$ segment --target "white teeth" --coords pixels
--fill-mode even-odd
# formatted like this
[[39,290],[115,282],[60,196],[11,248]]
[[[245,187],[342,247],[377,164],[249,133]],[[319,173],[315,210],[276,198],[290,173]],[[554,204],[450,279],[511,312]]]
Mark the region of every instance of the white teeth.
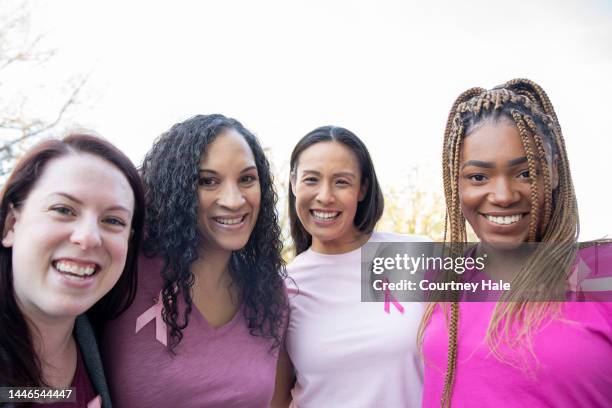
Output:
[[312,210],[312,215],[313,213],[314,217],[322,220],[329,220],[335,218],[339,215],[339,212],[324,212],[320,211]]
[[61,272],[68,273],[75,275],[84,276],[88,276],[92,275],[95,271],[95,266],[81,266],[71,262],[60,261],[55,263],[55,268]]
[[504,225],[512,224],[517,222],[522,218],[522,214],[515,214],[517,215],[507,216],[499,216],[485,215],[485,216],[488,220],[497,224]]
[[229,219],[225,218],[226,219],[220,218],[215,218],[215,222],[216,221],[219,223],[226,225],[233,225],[238,224],[243,221],[244,216],[242,217]]

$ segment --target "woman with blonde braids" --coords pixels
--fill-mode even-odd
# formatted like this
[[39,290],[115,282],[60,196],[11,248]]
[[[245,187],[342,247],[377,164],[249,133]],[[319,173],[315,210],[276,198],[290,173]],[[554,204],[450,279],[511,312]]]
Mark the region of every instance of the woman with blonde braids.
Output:
[[[541,407],[612,407],[612,302],[554,302],[565,296],[575,263],[581,263],[584,275],[594,281],[610,273],[612,266],[611,244],[599,242],[577,249],[578,211],[563,137],[553,106],[542,88],[528,79],[515,79],[493,89],[472,88],[460,95],[452,107],[446,127],[443,150],[443,171],[447,212],[445,242],[467,243],[466,220],[481,242],[472,251],[477,255],[486,252],[489,256],[485,272],[491,279],[511,282],[511,289],[495,303],[442,302],[430,303],[425,313],[419,334],[425,361],[423,406]],[[514,258],[500,267],[498,260],[516,255],[517,248],[528,242],[541,243],[523,263]],[[532,301],[534,290],[538,295],[537,302]]]

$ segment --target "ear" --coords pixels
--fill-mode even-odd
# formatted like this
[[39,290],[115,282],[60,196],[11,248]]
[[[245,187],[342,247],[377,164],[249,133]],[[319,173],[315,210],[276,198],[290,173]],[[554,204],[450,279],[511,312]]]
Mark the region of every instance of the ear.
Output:
[[290,186],[291,192],[294,196],[296,195],[295,190],[296,192],[296,180],[297,176],[295,172],[291,172],[290,175]]
[[363,201],[368,191],[369,187],[369,180],[367,179],[366,178],[362,184],[361,183],[358,199],[359,202]]
[[15,225],[18,220],[19,216],[18,210],[16,210],[12,204],[10,204],[8,213],[4,221],[4,228],[2,236],[2,245],[6,248],[12,247],[14,240],[14,229]]
[[552,161],[551,170],[551,190],[555,191],[558,186],[559,180],[558,168],[557,164],[558,160],[558,156],[556,155],[555,155]]

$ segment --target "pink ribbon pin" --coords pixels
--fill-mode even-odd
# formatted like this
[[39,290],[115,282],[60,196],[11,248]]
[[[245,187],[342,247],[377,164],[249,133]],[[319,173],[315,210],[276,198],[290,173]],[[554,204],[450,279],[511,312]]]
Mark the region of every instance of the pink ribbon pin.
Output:
[[[388,287],[389,286],[386,286],[385,291],[385,300],[384,309],[387,314],[390,314],[390,304],[392,303],[400,312],[402,315],[404,312],[404,308],[395,298],[391,293]],[[388,278],[384,278],[383,281],[384,283],[388,284],[389,282]]]
[[163,305],[162,298],[162,294],[161,291],[157,301],[152,307],[148,309],[136,319],[136,324],[135,333],[137,333],[152,320],[155,320],[156,334],[156,339],[165,346],[167,346],[167,328],[162,316]]
[[102,407],[102,403],[101,396],[97,395],[99,396],[96,397],[88,403],[87,408],[100,408]]
[[590,269],[584,260],[579,256],[572,273],[568,279],[569,286],[571,291],[577,292],[581,290],[581,284],[590,273]]

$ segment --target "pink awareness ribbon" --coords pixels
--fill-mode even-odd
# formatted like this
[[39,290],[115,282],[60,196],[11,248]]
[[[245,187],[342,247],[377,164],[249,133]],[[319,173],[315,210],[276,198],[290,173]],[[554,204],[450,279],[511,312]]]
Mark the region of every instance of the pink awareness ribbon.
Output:
[[148,309],[136,319],[136,324],[135,333],[137,333],[152,320],[155,320],[156,334],[156,339],[165,346],[167,346],[167,327],[162,317],[163,304],[162,299],[162,294],[160,290],[160,294],[155,305],[154,305]]
[[[384,309],[387,314],[390,314],[390,304],[392,303],[400,312],[402,315],[404,312],[404,308],[395,298],[391,293],[387,285],[385,288],[385,298]],[[389,282],[388,278],[384,278],[383,281],[384,283],[388,284]]]
[[101,400],[101,396],[99,395],[98,395],[87,404],[87,408],[102,408]]
[[581,291],[581,285],[584,280],[590,273],[590,269],[586,263],[579,254],[577,261],[574,265],[574,268],[572,273],[568,279],[569,286],[571,291],[576,292]]

